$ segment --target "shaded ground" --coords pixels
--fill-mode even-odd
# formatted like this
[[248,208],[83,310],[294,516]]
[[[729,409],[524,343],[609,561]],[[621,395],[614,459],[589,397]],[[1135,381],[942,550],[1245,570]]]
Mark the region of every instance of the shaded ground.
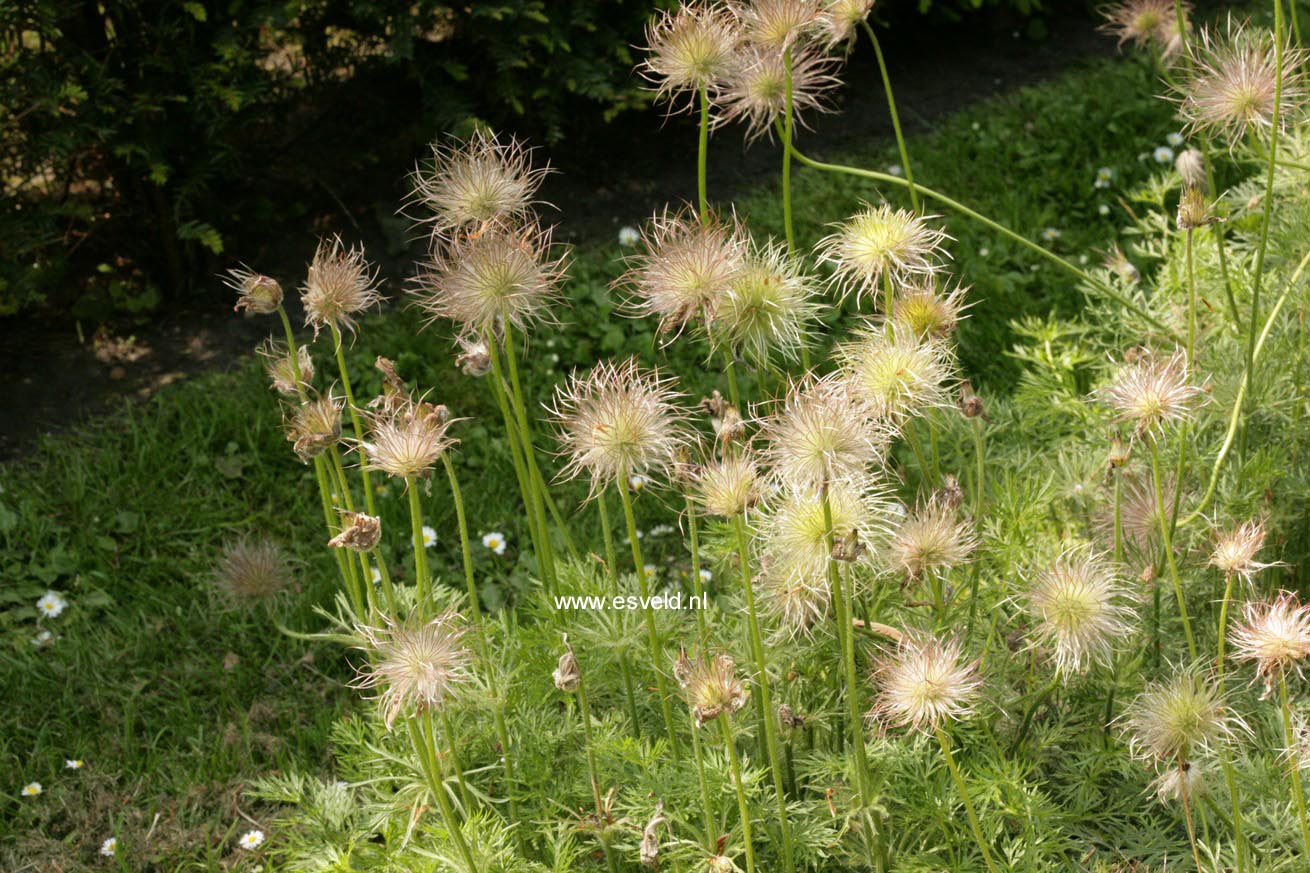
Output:
[[[146,397],[164,386],[197,373],[230,367],[268,333],[266,321],[233,317],[229,303],[215,301],[103,326],[51,323],[28,317],[0,320],[0,362],[10,388],[0,400],[0,460],[17,457],[40,434],[85,421],[132,398]],[[1022,32],[1003,21],[950,28],[895,27],[882,36],[903,119],[911,133],[970,103],[1053,76],[1083,59],[1112,52],[1113,42],[1095,32],[1095,22],[1082,10],[1060,12],[1025,25]],[[609,236],[666,203],[695,196],[695,134],[692,120],[681,115],[662,122],[656,114],[629,114],[599,129],[589,139],[551,151],[550,160],[559,171],[548,180],[543,197],[558,207],[559,238],[569,240]],[[867,45],[862,42],[845,72],[835,114],[813,118],[813,130],[800,134],[806,150],[816,155],[857,149],[868,140],[892,136],[877,67]],[[710,168],[711,197],[722,200],[741,188],[777,179],[779,153],[765,141],[748,148],[735,130],[723,130],[712,141]],[[370,242],[373,255],[396,243],[397,231],[382,219],[404,195],[400,173],[361,189],[381,194],[371,204],[348,196],[333,224]],[[313,247],[314,229],[289,233],[285,250],[277,253],[293,276]],[[404,276],[402,263],[385,264],[383,275]]]

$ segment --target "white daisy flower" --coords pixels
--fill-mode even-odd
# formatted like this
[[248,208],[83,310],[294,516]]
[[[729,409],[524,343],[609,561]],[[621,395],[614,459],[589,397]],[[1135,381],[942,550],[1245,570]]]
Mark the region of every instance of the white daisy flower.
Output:
[[1171,132],[1166,137],[1166,141],[1169,146],[1176,148],[1183,145],[1185,141],[1183,135],[1177,132]]
[[649,481],[647,477],[637,474],[629,476],[629,486],[633,492],[641,492],[645,488]]
[[40,647],[48,645],[53,642],[54,637],[51,631],[43,629],[34,637],[30,641],[32,645]]
[[990,253],[990,249],[987,247],[981,247],[978,251],[978,255],[984,258],[988,257]]
[[981,123],[976,121],[972,123],[971,128],[973,131],[977,131],[981,130]]
[[75,770],[80,769],[84,766],[84,761],[80,759],[65,759],[65,769]]
[[259,847],[265,840],[265,836],[263,832],[259,830],[251,830],[242,835],[238,842],[241,848],[249,850],[253,850]]
[[670,535],[674,533],[676,529],[672,526],[667,524],[661,524],[654,527],[649,531],[649,535],[653,537],[661,537]]
[[1108,216],[1111,211],[1110,207],[1106,204],[1101,204],[1098,208],[1098,214],[1102,216]]
[[887,173],[893,176],[900,177],[904,175],[904,169],[898,164],[894,164],[887,167]]
[[109,837],[103,841],[99,849],[99,854],[106,857],[112,857],[116,854],[117,840],[115,837]]
[[1053,227],[1046,227],[1040,234],[1045,241],[1052,242],[1060,238],[1063,232],[1060,229]]
[[381,584],[382,580],[380,569],[376,566],[370,566],[372,581],[375,584]]
[[436,529],[426,525],[421,528],[424,548],[429,548],[435,545],[438,539]]
[[53,618],[61,614],[68,605],[68,603],[60,593],[50,590],[45,593],[36,603],[36,607],[43,616]]
[[648,563],[643,566],[644,575],[649,579],[655,577],[658,572],[658,567],[654,564],[650,564]]
[[29,797],[33,797],[38,796],[43,793],[43,788],[40,782],[30,782],[21,789],[22,796]]
[[709,569],[703,568],[699,571],[700,580],[704,583],[707,583],[711,581],[713,577],[712,573]]
[[1164,164],[1170,164],[1174,161],[1175,155],[1174,150],[1168,146],[1158,146],[1152,153],[1153,158],[1157,163]]
[[490,532],[483,535],[482,540],[483,546],[498,555],[503,555],[507,547],[507,539],[503,533],[499,532]]
[[618,233],[618,241],[620,246],[627,247],[632,247],[637,245],[641,238],[638,230],[631,226],[623,226]]
[[1113,178],[1114,172],[1112,168],[1103,166],[1096,171],[1094,186],[1097,189],[1103,189],[1109,187]]

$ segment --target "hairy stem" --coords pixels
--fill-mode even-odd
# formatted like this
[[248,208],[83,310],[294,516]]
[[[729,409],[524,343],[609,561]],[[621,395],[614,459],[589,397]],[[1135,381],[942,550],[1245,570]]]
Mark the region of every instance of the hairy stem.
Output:
[[983,855],[989,873],[999,873],[983,835],[980,823],[969,795],[966,784],[952,753],[950,740],[942,728],[937,727],[935,732],[949,770],[960,794],[976,842]]
[[882,49],[875,32],[866,17],[861,22],[873,46],[881,75],[888,104],[889,111],[902,163],[906,176],[907,185],[912,206],[916,212],[920,211],[920,203],[914,181],[913,172],[887,67]]

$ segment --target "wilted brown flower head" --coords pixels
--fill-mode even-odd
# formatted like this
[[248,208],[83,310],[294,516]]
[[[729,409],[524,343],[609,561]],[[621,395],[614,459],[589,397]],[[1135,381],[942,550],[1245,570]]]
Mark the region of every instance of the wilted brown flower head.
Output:
[[977,545],[977,538],[969,521],[959,519],[955,508],[935,496],[920,505],[902,521],[893,533],[890,551],[893,560],[912,579],[919,579],[925,576],[944,574],[952,568],[968,561]]
[[897,328],[903,327],[911,331],[915,336],[944,339],[954,332],[965,308],[964,298],[969,289],[967,286],[957,286],[944,293],[929,287],[906,287],[898,290],[893,300],[891,320]]
[[328,541],[328,546],[335,548],[344,548],[359,552],[368,552],[376,547],[381,537],[381,519],[364,513],[345,511],[342,515],[342,526],[340,532]]
[[1178,229],[1189,230],[1215,223],[1221,219],[1214,216],[1203,190],[1199,187],[1185,186],[1179,200],[1176,217]]
[[869,409],[876,419],[890,426],[899,426],[909,417],[929,408],[949,405],[951,397],[951,381],[955,372],[954,359],[949,345],[930,336],[919,336],[910,330],[871,325],[857,331],[852,339],[836,348],[838,371],[850,394]]
[[702,399],[701,408],[709,417],[717,442],[728,444],[740,441],[745,434],[745,424],[739,410],[716,389],[711,396]]
[[[783,55],[776,50],[754,44],[745,44],[738,49],[738,55],[716,101],[722,112],[716,119],[716,124],[744,122],[749,140],[773,134],[775,121],[785,119],[788,91],[788,69]],[[827,94],[842,84],[834,74],[836,61],[814,48],[793,52],[790,73],[792,115],[795,121],[804,125],[804,114],[811,110],[824,111],[828,109]]]
[[657,804],[654,813],[643,829],[639,851],[639,859],[642,866],[649,868],[659,868],[659,829],[666,824],[667,820],[663,814],[664,804],[661,799]]
[[1236,528],[1215,534],[1215,546],[1208,563],[1222,571],[1226,577],[1238,577],[1251,584],[1255,574],[1264,569],[1277,565],[1277,563],[1266,563],[1256,560],[1256,556],[1263,547],[1266,539],[1266,530],[1262,521],[1248,520]]
[[896,286],[926,283],[940,268],[938,260],[944,253],[942,243],[949,238],[943,230],[928,223],[937,216],[924,216],[883,203],[876,206],[867,205],[846,221],[835,225],[836,231],[818,242],[816,251],[819,261],[833,265],[832,284],[845,296],[854,293],[860,298],[877,303],[882,296],[881,282],[885,280]]
[[727,10],[716,3],[691,0],[680,4],[676,10],[665,12],[646,28],[647,56],[640,68],[643,76],[654,85],[659,97],[671,99],[688,92],[715,91],[731,67],[739,37],[735,21]]
[[1178,85],[1179,112],[1187,122],[1187,131],[1203,133],[1236,145],[1250,133],[1265,134],[1273,129],[1276,114],[1280,129],[1290,124],[1306,99],[1304,66],[1305,52],[1286,43],[1281,47],[1281,96],[1278,100],[1280,71],[1279,50],[1270,31],[1229,17],[1225,29],[1204,28],[1191,70]]
[[1091,664],[1109,664],[1115,642],[1129,634],[1132,611],[1126,604],[1126,592],[1119,580],[1117,570],[1106,559],[1089,548],[1068,549],[1050,565],[1038,571],[1024,594],[1023,603],[1036,622],[1034,632],[1039,643],[1052,648],[1057,671],[1061,673],[1085,671]]
[[448,434],[453,421],[446,407],[432,404],[422,400],[402,399],[387,407],[370,412],[367,416],[367,438],[360,441],[358,447],[363,456],[366,469],[383,472],[390,476],[405,479],[426,477],[440,460],[442,454],[459,442]]
[[761,368],[767,368],[772,361],[796,361],[807,343],[819,313],[818,290],[814,281],[805,271],[801,261],[791,256],[783,245],[771,241],[765,245],[752,244],[729,282],[727,294],[721,298],[710,326],[711,346],[724,349],[734,357],[746,360]]
[[616,363],[603,361],[585,376],[572,375],[566,384],[557,389],[552,414],[556,422],[563,454],[569,459],[561,474],[570,478],[585,473],[590,477],[593,496],[612,483],[633,475],[667,474],[678,450],[688,442],[684,430],[685,412],[676,405],[681,395],[671,388],[672,381],[656,371],[642,369],[634,358]]
[[677,673],[683,694],[698,725],[701,726],[725,713],[730,715],[743,707],[750,694],[736,675],[734,659],[725,654],[692,658],[689,668],[685,662]]
[[223,591],[238,599],[265,599],[276,595],[287,587],[291,580],[290,561],[281,547],[268,538],[254,539],[243,536],[224,545],[217,562],[213,576],[215,584]]
[[1245,724],[1229,710],[1217,683],[1210,675],[1193,668],[1178,670],[1171,679],[1149,685],[1127,708],[1121,720],[1129,739],[1129,749],[1135,756],[1167,766],[1190,760],[1196,753],[1233,738],[1239,730],[1246,730]]
[[712,215],[703,223],[692,210],[685,208],[674,213],[667,209],[650,220],[643,235],[644,251],[627,259],[628,269],[614,285],[632,291],[627,306],[637,317],[652,316],[658,318],[660,334],[678,336],[689,323],[707,324],[715,315],[746,255],[747,247],[745,232],[735,220]]
[[1245,603],[1242,620],[1235,624],[1230,632],[1235,660],[1253,662],[1256,666],[1256,677],[1264,682],[1266,697],[1273,689],[1274,685],[1290,671],[1295,671],[1298,676],[1302,675],[1302,662],[1310,653],[1310,607],[1301,603],[1294,593],[1283,591],[1273,601]]
[[[263,360],[265,369],[273,389],[284,396],[295,397],[312,383],[314,367],[307,345],[298,346],[295,360],[288,352],[285,344],[274,340],[268,340],[258,348],[258,354]],[[300,373],[297,380],[297,368]]]
[[819,29],[824,42],[831,48],[843,43],[852,42],[856,35],[856,29],[865,21],[875,5],[875,0],[827,0],[820,14]]
[[1167,360],[1144,350],[1134,362],[1121,367],[1112,383],[1104,389],[1104,395],[1116,413],[1116,422],[1133,424],[1139,437],[1157,439],[1169,423],[1187,421],[1193,417],[1193,408],[1206,393],[1190,381],[1191,374],[1184,351],[1178,349]]
[[243,268],[235,268],[228,271],[227,286],[237,292],[238,300],[234,307],[234,311],[247,311],[254,314],[270,314],[276,312],[283,300],[283,291],[279,283],[271,277],[253,272]]
[[555,669],[551,675],[556,688],[565,693],[574,693],[580,688],[582,681],[582,676],[579,665],[573,650],[565,641],[566,649],[561,656]]
[[531,150],[512,137],[503,142],[494,134],[478,129],[467,140],[431,145],[431,162],[417,168],[410,178],[412,186],[410,204],[423,210],[418,221],[430,225],[435,235],[442,236],[492,223],[506,224],[524,217],[530,210],[542,180],[550,171],[548,167],[534,168],[531,163]]
[[560,301],[559,285],[565,276],[569,257],[566,249],[555,255],[552,246],[552,230],[531,224],[517,227],[497,224],[485,226],[479,233],[462,236],[435,251],[431,259],[420,267],[412,294],[431,321],[444,318],[454,321],[464,332],[487,340],[508,325],[522,332],[534,324],[554,322],[552,307]]
[[763,421],[760,433],[766,445],[762,455],[775,478],[790,485],[818,487],[836,480],[863,477],[869,468],[881,462],[889,437],[888,431],[874,422],[869,410],[853,398],[844,384],[831,378],[807,379],[793,386],[778,408]]
[[756,45],[780,53],[818,30],[823,5],[821,0],[735,0],[729,5],[739,22],[746,39]]
[[754,507],[759,498],[759,473],[754,459],[749,451],[741,451],[705,463],[696,482],[695,497],[703,512],[712,516],[731,517],[742,514]]
[[869,717],[880,722],[927,733],[935,732],[950,721],[962,719],[971,715],[982,681],[977,672],[977,662],[964,662],[961,642],[954,638],[941,639],[922,633],[906,634],[875,666],[874,680],[880,691]]
[[311,400],[306,400],[294,409],[286,426],[287,440],[293,443],[293,449],[303,462],[307,463],[340,440],[343,401],[326,394]]
[[[1178,20],[1176,14],[1175,0],[1123,0],[1100,10],[1106,20],[1099,29],[1116,37],[1120,46],[1130,42],[1139,47],[1157,46],[1165,58],[1171,57],[1180,51],[1182,47]],[[1191,4],[1186,2],[1182,4],[1185,22],[1184,26],[1190,28]]]
[[369,661],[361,667],[353,688],[381,689],[379,695],[386,725],[390,729],[397,717],[415,715],[443,706],[456,690],[471,679],[472,654],[463,642],[465,629],[457,613],[450,611],[413,628],[391,621],[381,627],[360,627],[355,629],[364,642],[360,647],[369,653]]
[[301,289],[301,298],[306,314],[306,323],[314,329],[316,335],[323,327],[331,327],[341,332],[353,331],[355,327],[355,316],[380,302],[382,298],[377,288],[377,274],[366,261],[362,245],[347,249],[338,235],[321,241],[308,268],[306,280]]

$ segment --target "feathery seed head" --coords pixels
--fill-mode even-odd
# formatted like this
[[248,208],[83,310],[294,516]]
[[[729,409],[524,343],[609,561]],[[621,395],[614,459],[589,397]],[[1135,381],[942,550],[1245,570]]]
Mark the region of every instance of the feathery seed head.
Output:
[[425,211],[419,222],[430,224],[436,235],[443,236],[493,223],[503,224],[523,217],[530,211],[542,179],[550,172],[549,167],[534,168],[531,163],[531,150],[512,137],[503,143],[495,134],[478,129],[465,141],[431,145],[431,162],[417,168],[410,177],[412,188],[410,201]]
[[964,298],[968,290],[968,286],[958,286],[944,294],[928,287],[910,287],[901,289],[894,297],[891,319],[896,327],[905,327],[916,336],[943,339],[953,333],[965,307]]
[[735,357],[747,360],[762,368],[767,367],[772,356],[788,361],[796,360],[809,338],[811,327],[818,317],[817,288],[800,261],[789,254],[784,246],[771,241],[764,245],[752,245],[729,282],[727,293],[721,298],[710,327],[710,338],[713,345],[725,348]]
[[1222,571],[1226,577],[1238,577],[1251,585],[1255,574],[1264,569],[1278,565],[1256,561],[1256,554],[1263,548],[1266,537],[1266,530],[1262,521],[1248,520],[1236,528],[1215,534],[1215,546],[1208,563]]
[[457,323],[464,332],[485,339],[494,335],[507,324],[522,332],[535,323],[553,323],[552,306],[560,300],[559,285],[566,275],[568,250],[555,256],[552,250],[552,230],[532,224],[517,227],[495,224],[486,226],[478,233],[459,237],[435,252],[431,260],[422,266],[413,293],[419,306],[432,320],[447,318]]
[[680,448],[688,442],[683,427],[687,415],[675,403],[682,396],[671,388],[672,380],[655,371],[642,369],[634,358],[617,363],[601,361],[587,376],[572,375],[566,384],[558,388],[551,412],[557,424],[563,454],[569,459],[561,474],[569,479],[585,472],[590,477],[592,497],[610,484],[631,475],[667,474]]
[[841,375],[851,395],[867,406],[877,419],[897,427],[907,418],[926,408],[944,406],[950,402],[949,381],[954,374],[954,361],[949,345],[928,335],[921,337],[909,330],[871,326],[857,332],[854,339],[838,347],[836,353]]
[[467,375],[477,378],[485,376],[492,368],[489,346],[484,339],[461,336],[456,338],[461,350],[455,359],[455,364]]
[[1205,392],[1190,382],[1191,375],[1184,351],[1178,350],[1166,360],[1145,350],[1134,362],[1121,367],[1112,383],[1103,390],[1105,396],[1116,413],[1116,422],[1134,424],[1139,437],[1157,439],[1168,423],[1191,420],[1193,407]]
[[1188,148],[1180,153],[1175,160],[1175,168],[1179,174],[1185,187],[1198,188],[1203,188],[1207,182],[1205,159],[1203,153],[1195,148]]
[[740,23],[745,37],[754,44],[780,53],[817,30],[821,23],[820,15],[823,8],[821,0],[737,0],[730,5]]
[[1179,670],[1171,679],[1151,684],[1130,704],[1122,718],[1124,729],[1129,737],[1129,749],[1134,756],[1164,765],[1176,765],[1179,760],[1186,762],[1197,752],[1233,738],[1239,730],[1245,730],[1245,724],[1229,710],[1216,682],[1209,675],[1194,668]]
[[1206,197],[1202,189],[1198,187],[1185,186],[1180,196],[1176,218],[1178,228],[1182,230],[1189,230],[1215,223],[1221,219],[1213,215]]
[[360,647],[371,654],[368,662],[361,669],[352,687],[378,689],[386,726],[390,729],[397,717],[415,715],[442,707],[456,690],[471,679],[471,651],[462,643],[465,630],[457,613],[450,611],[415,627],[408,627],[390,620],[381,627],[359,627],[355,629],[364,642]]
[[615,285],[631,289],[632,295],[627,307],[638,316],[654,316],[659,320],[659,333],[678,335],[690,323],[708,324],[727,295],[733,278],[741,268],[747,249],[745,233],[736,220],[712,216],[708,222],[702,222],[690,208],[672,212],[667,210],[651,219],[643,234],[645,251],[627,259],[629,268]]
[[283,291],[279,283],[273,278],[241,268],[235,268],[228,271],[228,277],[224,283],[238,294],[238,300],[234,307],[234,311],[247,311],[253,314],[273,314],[282,305]]
[[1225,29],[1207,28],[1202,30],[1195,64],[1178,87],[1179,111],[1186,121],[1188,132],[1200,132],[1225,140],[1232,148],[1251,132],[1263,134],[1272,129],[1277,115],[1280,128],[1288,126],[1307,95],[1304,68],[1305,52],[1285,43],[1281,49],[1281,98],[1278,98],[1279,70],[1278,48],[1270,31],[1229,18]]
[[762,422],[761,435],[767,444],[762,456],[776,478],[791,485],[819,487],[828,482],[863,476],[870,466],[880,462],[890,435],[874,422],[868,409],[854,400],[841,382],[829,379],[809,379],[793,386],[779,408]]
[[1310,605],[1302,604],[1294,593],[1283,591],[1273,601],[1245,603],[1242,619],[1230,630],[1234,660],[1253,662],[1256,666],[1256,676],[1265,683],[1265,697],[1272,691],[1275,684],[1291,670],[1302,676],[1302,660],[1310,654]]
[[940,639],[921,633],[904,635],[892,650],[885,652],[876,665],[874,679],[880,690],[876,704],[868,715],[877,721],[931,734],[951,721],[971,716],[982,681],[977,672],[977,662],[964,662],[961,643],[956,638]]
[[[1130,41],[1140,49],[1154,44],[1160,48],[1164,57],[1171,57],[1181,51],[1179,24],[1176,14],[1175,0],[1124,0],[1100,11],[1106,19],[1099,29],[1116,37],[1120,46]],[[1191,3],[1182,3],[1185,21],[1190,17]]]
[[366,469],[383,472],[390,476],[404,479],[425,478],[440,460],[441,455],[459,442],[447,433],[453,421],[446,407],[402,397],[386,407],[377,409],[367,415],[367,439],[360,440],[358,446],[363,455]]
[[346,248],[338,235],[321,241],[309,266],[305,282],[302,286],[301,297],[306,314],[306,323],[314,329],[315,335],[324,327],[333,327],[340,332],[355,331],[355,316],[380,302],[382,298],[377,288],[377,271],[370,269],[362,246]]
[[754,507],[759,498],[759,477],[754,458],[746,451],[731,454],[708,463],[700,470],[695,489],[696,499],[704,512],[713,516],[731,517],[743,514]]
[[685,698],[698,725],[701,726],[725,713],[730,715],[743,708],[750,694],[736,675],[734,659],[724,654],[700,657],[688,661],[684,653],[680,659],[680,667],[676,673]]
[[[832,594],[825,572],[817,576],[806,576],[806,567],[793,565],[784,559],[781,563],[766,560],[761,567],[762,573],[757,586],[760,604],[769,622],[777,628],[777,638],[792,639],[811,636],[813,627],[822,624],[829,612]],[[799,561],[801,565],[809,562]]]
[[1206,791],[1206,783],[1202,769],[1191,761],[1184,761],[1181,765],[1175,764],[1170,765],[1162,764],[1156,779],[1151,782],[1149,790],[1153,791],[1161,802],[1185,799],[1189,802],[1194,802],[1194,798]]
[[[767,502],[760,525],[763,542],[763,564],[766,576],[783,579],[787,584],[826,585],[826,574],[832,555],[825,509],[825,496],[821,484],[789,484]],[[829,483],[826,494],[827,507],[831,517],[831,532],[839,539],[854,534],[860,542],[870,543],[886,532],[887,509],[883,492],[868,480],[843,479]]]
[[[266,340],[259,348],[257,353],[263,359],[265,371],[274,390],[285,396],[292,397],[298,396],[301,389],[310,386],[314,373],[314,366],[307,346],[301,345],[297,347],[296,360],[292,359],[285,344],[274,340]],[[300,377],[297,381],[296,372],[298,366]]]
[[368,552],[376,547],[381,537],[381,519],[364,513],[345,511],[342,514],[342,524],[340,532],[328,541],[329,546],[335,548],[344,548],[357,552]]
[[291,580],[290,561],[281,547],[271,540],[241,537],[224,545],[214,571],[214,582],[224,592],[238,599],[264,599],[274,596],[286,588]]
[[715,3],[692,0],[682,3],[676,10],[665,12],[646,28],[646,58],[641,67],[642,75],[653,84],[659,97],[672,99],[683,93],[716,90],[734,62],[734,51],[740,39],[735,20],[729,11]]
[[865,21],[875,5],[875,0],[828,0],[820,14],[819,27],[824,42],[831,48],[843,43],[852,42],[856,35],[856,29]]
[[943,230],[928,223],[934,216],[925,216],[884,203],[876,206],[867,205],[845,222],[834,225],[837,230],[817,243],[816,251],[819,261],[833,264],[834,272],[831,280],[843,296],[853,293],[876,302],[883,294],[879,282],[886,280],[897,286],[926,283],[940,268],[938,258],[944,254],[942,244],[949,238]]
[[[772,137],[775,122],[786,113],[788,93],[788,72],[784,56],[776,50],[754,44],[745,44],[738,49],[737,58],[716,100],[723,113],[716,118],[716,125],[742,121],[746,126],[748,141],[765,135]],[[803,115],[809,110],[826,111],[828,107],[827,94],[842,84],[834,74],[836,61],[814,49],[793,52],[790,74],[792,114],[795,121],[804,125]]]
[[935,496],[922,504],[902,521],[893,534],[890,551],[895,562],[913,579],[944,574],[952,568],[968,561],[977,545],[977,540],[970,522],[958,519],[955,507]]
[[307,463],[339,441],[341,430],[341,417],[344,401],[327,394],[304,402],[297,406],[286,425],[287,440],[293,443],[293,449],[302,462]]
[[1061,674],[1084,671],[1092,664],[1109,664],[1116,641],[1129,633],[1132,610],[1124,604],[1126,592],[1109,562],[1089,548],[1073,548],[1060,555],[1053,564],[1039,571],[1025,594],[1024,601],[1027,610],[1037,622],[1034,632],[1040,642],[1053,648],[1056,668]]

